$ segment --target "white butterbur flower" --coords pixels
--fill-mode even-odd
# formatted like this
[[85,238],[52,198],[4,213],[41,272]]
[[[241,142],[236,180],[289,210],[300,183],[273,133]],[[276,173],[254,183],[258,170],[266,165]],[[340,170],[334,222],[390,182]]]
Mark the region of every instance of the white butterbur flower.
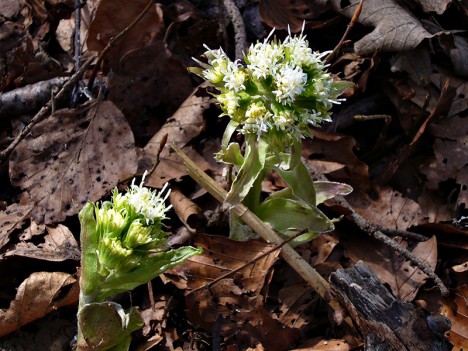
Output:
[[275,95],[278,102],[285,103],[290,103],[295,101],[296,96],[301,94],[303,92],[305,84],[307,83],[307,74],[303,72],[302,68],[298,66],[294,67],[288,65],[282,67],[275,77],[276,90],[272,91]]
[[263,79],[270,75],[275,74],[278,68],[280,62],[284,59],[284,55],[282,47],[280,45],[273,43],[272,44],[264,42],[265,43],[258,43],[251,46],[248,53],[246,57],[246,61],[248,61],[247,69],[250,70],[253,76],[258,79],[263,78]]
[[231,63],[229,72],[227,72],[223,79],[225,83],[224,85],[226,89],[232,90],[237,93],[238,92],[242,90],[245,90],[245,87],[246,75],[244,71],[240,69],[237,63]]
[[218,102],[224,107],[224,109],[228,115],[233,116],[236,111],[239,105],[237,95],[232,91],[228,91],[228,92],[224,94],[220,94],[217,98]]
[[164,186],[161,192],[153,191],[143,186],[147,171],[145,171],[139,186],[135,185],[135,180],[133,180],[129,189],[126,195],[129,204],[134,207],[136,212],[144,217],[147,225],[166,218],[166,212],[172,207],[170,206],[166,207],[165,202],[170,193],[169,189],[164,197],[161,196],[167,188],[167,182]]
[[204,54],[209,64],[198,62],[205,71],[195,68],[191,71],[210,81],[220,93],[213,94],[219,103],[224,115],[228,115],[237,125],[238,131],[243,134],[256,135],[260,138],[266,138],[276,145],[278,151],[289,146],[293,141],[310,135],[309,125],[317,126],[322,122],[330,120],[330,110],[332,105],[342,100],[336,98],[345,90],[346,84],[334,82],[332,77],[325,70],[326,65],[321,59],[329,53],[314,52],[310,47],[305,35],[293,36],[290,32],[288,37],[282,42],[275,39],[270,40],[273,30],[264,41],[251,45],[245,56],[245,66],[237,61],[232,62],[222,50],[210,50]]

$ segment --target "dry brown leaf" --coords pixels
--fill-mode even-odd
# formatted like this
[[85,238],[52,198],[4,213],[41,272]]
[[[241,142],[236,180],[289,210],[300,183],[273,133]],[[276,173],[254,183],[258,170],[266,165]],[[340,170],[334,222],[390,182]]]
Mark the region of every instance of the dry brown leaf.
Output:
[[[363,6],[359,21],[362,25],[375,27],[373,31],[355,43],[354,47],[357,52],[363,55],[371,54],[375,52],[394,52],[407,51],[415,48],[424,39],[432,37],[430,33],[426,31],[419,21],[409,10],[401,6],[394,0],[374,0],[365,2]],[[360,0],[352,0],[345,2],[338,0],[329,0],[334,8],[339,12],[350,18],[352,17]],[[347,5],[341,8],[341,4]]]
[[197,227],[205,221],[205,218],[200,207],[183,194],[180,189],[172,187],[170,195],[169,200],[175,212],[179,218],[190,231],[194,232]]
[[[373,239],[364,240],[355,236],[340,242],[345,248],[346,255],[355,263],[361,260],[377,275],[379,279],[388,284],[391,288],[394,296],[405,301],[412,301],[415,297],[419,289],[426,281],[428,277],[420,270],[413,266],[400,255],[387,246]],[[437,261],[437,242],[435,236],[425,242],[421,242],[411,248],[407,248],[410,251],[424,262],[434,271]],[[400,239],[398,244],[406,248],[407,244],[406,242]]]
[[22,326],[44,316],[48,313],[55,310],[60,307],[75,304],[78,300],[79,289],[78,282],[73,276],[67,273],[59,272],[35,272],[24,281],[19,287],[15,299],[11,302],[10,307],[6,310],[0,310],[0,337],[8,334],[16,330]]
[[[182,104],[172,117],[169,118],[166,123],[153,137],[144,148],[144,153],[139,163],[139,169],[151,169],[157,160],[159,154],[159,163],[147,180],[147,184],[154,187],[160,187],[166,182],[172,179],[178,179],[187,174],[185,167],[180,161],[179,157],[173,151],[170,145],[174,143],[196,163],[203,170],[209,169],[209,164],[194,150],[186,145],[204,129],[205,125],[203,113],[210,105],[210,98],[206,96],[199,96],[200,89],[198,87]],[[161,141],[168,137],[163,150],[160,151]]]
[[427,223],[427,219],[423,213],[418,203],[409,198],[407,198],[397,191],[390,188],[383,188],[378,191],[378,199],[372,199],[366,194],[356,191],[345,197],[348,201],[359,214],[371,222],[384,227],[392,229],[407,230],[409,227]]
[[325,172],[334,180],[349,184],[356,189],[367,189],[369,183],[368,170],[368,166],[356,157],[353,150],[356,145],[356,140],[352,137],[327,133],[322,131],[313,130],[314,139],[305,139],[303,142],[302,155],[307,161],[313,169],[328,171],[332,173]]
[[17,244],[10,250],[5,253],[4,257],[17,256],[21,256],[50,261],[63,261],[69,259],[79,261],[80,259],[80,250],[78,244],[70,230],[65,226],[59,223],[56,227],[46,226],[48,234],[44,236],[43,242],[36,245],[32,242],[28,242],[22,241]]
[[272,28],[281,29],[286,29],[289,27],[293,33],[300,32],[303,26],[305,20],[317,17],[329,9],[329,6],[326,5],[324,1],[286,0],[261,0],[259,3],[259,10],[262,21]]
[[430,127],[431,133],[437,138],[434,143],[435,159],[428,164],[422,167],[421,170],[427,177],[426,186],[433,190],[437,190],[441,182],[451,179],[454,179],[460,186],[460,190],[458,195],[457,204],[459,207],[463,204],[468,205],[468,124],[466,119],[456,116],[452,117],[446,118],[437,123],[433,123]]
[[62,221],[68,216],[76,214],[87,201],[97,201],[121,180],[127,179],[135,174],[137,166],[133,135],[122,113],[110,101],[100,102],[93,101],[76,110],[66,109],[58,111],[33,127],[30,134],[20,143],[10,157],[10,177],[14,186],[18,186],[27,191],[31,201],[35,203],[32,215],[36,222],[49,224]]
[[9,236],[15,229],[19,229],[23,226],[24,222],[29,216],[33,208],[33,205],[25,205],[13,204],[8,206],[6,210],[0,212],[0,250],[7,244],[10,239]]
[[290,350],[293,351],[350,351],[360,346],[356,341],[352,340],[351,343],[344,339],[327,339],[315,338],[314,341],[308,342],[308,347],[301,348]]
[[440,313],[449,318],[452,324],[451,330],[446,333],[446,335],[450,341],[454,346],[453,350],[458,350],[462,351],[468,349],[468,285],[462,285],[455,290],[455,298],[445,301],[441,309]]
[[435,12],[440,15],[444,13],[450,3],[452,3],[452,0],[415,0],[422,8],[425,12]]
[[159,40],[148,46],[128,52],[120,61],[118,70],[112,74],[108,81],[109,87],[109,97],[123,112],[132,127],[137,139],[149,140],[162,125],[167,117],[174,113],[193,90],[192,84],[186,68],[179,62],[168,55],[164,43]]
[[[110,40],[132,23],[148,4],[148,0],[135,0],[130,2],[123,0],[104,0],[100,1],[93,20],[88,29],[87,45],[90,50],[100,51],[103,50]],[[117,41],[109,53],[106,57],[113,71],[119,72],[119,62],[123,56],[133,50],[149,45],[161,30],[164,26],[162,4],[155,4],[151,10],[128,32],[122,40]]]
[[[255,341],[260,342],[269,350],[281,350],[291,344],[291,338],[297,336],[295,331],[283,326],[270,315],[263,307],[264,299],[262,292],[270,278],[272,266],[279,253],[278,249],[235,273],[219,281],[208,289],[204,288],[187,294],[186,299],[188,310],[188,315],[192,323],[211,330],[218,319],[222,317],[221,334],[226,338],[236,340],[246,340],[252,346],[256,345]],[[258,240],[243,242],[234,241],[221,236],[200,235],[196,236],[194,245],[203,248],[203,254],[193,257],[164,275],[166,280],[171,282],[181,289],[186,290],[191,290],[203,287],[218,277],[251,261],[274,246]],[[273,334],[277,336],[273,341],[265,336]]]

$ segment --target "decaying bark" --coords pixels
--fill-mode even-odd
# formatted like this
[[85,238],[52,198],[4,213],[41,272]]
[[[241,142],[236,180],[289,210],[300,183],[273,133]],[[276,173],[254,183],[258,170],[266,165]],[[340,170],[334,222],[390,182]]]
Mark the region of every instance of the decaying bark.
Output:
[[440,351],[451,350],[451,345],[445,337],[444,332],[450,329],[450,321],[444,317],[429,315],[415,305],[396,299],[385,287],[363,262],[358,262],[354,267],[337,271],[330,276],[332,292],[341,303],[348,311],[353,320],[363,335],[366,343],[365,350],[380,351]]

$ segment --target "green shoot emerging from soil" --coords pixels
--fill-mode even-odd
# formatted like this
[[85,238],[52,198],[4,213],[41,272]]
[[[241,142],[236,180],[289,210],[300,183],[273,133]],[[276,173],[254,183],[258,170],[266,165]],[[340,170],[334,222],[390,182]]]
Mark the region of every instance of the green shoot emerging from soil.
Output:
[[[238,172],[225,203],[229,205],[243,203],[262,219],[287,237],[302,231],[307,233],[295,240],[295,244],[311,239],[315,234],[333,229],[333,224],[317,207],[317,199],[323,200],[324,194],[317,196],[315,186],[307,169],[301,160],[301,142],[304,137],[313,137],[309,128],[331,120],[331,105],[340,103],[339,95],[353,83],[335,80],[325,70],[326,66],[321,59],[328,53],[318,53],[311,50],[304,35],[294,36],[290,34],[284,41],[270,40],[272,33],[264,41],[252,45],[244,58],[245,64],[230,60],[222,49],[214,50],[209,49],[204,53],[207,63],[196,60],[201,67],[194,67],[189,70],[210,82],[220,93],[213,94],[223,112],[230,120],[223,137],[221,151],[216,155],[219,161],[234,165]],[[272,169],[285,180],[289,187],[271,195],[261,202],[261,183]],[[234,217],[231,228],[231,238],[244,240],[250,237],[249,232]],[[328,184],[326,197],[349,192],[350,188],[340,184]],[[230,142],[231,137],[237,131],[245,136],[245,152],[241,152],[240,144]]]
[[141,319],[135,310],[124,311],[120,305],[110,302],[105,302],[107,298],[132,289],[149,281],[165,271],[183,262],[188,258],[202,252],[192,247],[182,247],[171,251],[166,245],[166,234],[162,221],[166,218],[166,214],[170,207],[165,207],[168,191],[164,197],[165,188],[159,193],[143,186],[144,177],[139,187],[134,182],[124,195],[114,189],[111,201],[86,204],[80,213],[81,231],[82,261],[80,283],[80,295],[78,317],[78,350],[127,350],[131,339],[129,334],[143,325]]

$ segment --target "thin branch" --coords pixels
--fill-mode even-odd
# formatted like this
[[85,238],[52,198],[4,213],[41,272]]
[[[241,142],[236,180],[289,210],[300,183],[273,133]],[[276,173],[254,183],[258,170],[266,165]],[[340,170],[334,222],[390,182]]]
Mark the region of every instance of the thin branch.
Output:
[[4,150],[0,154],[0,163],[5,161],[5,160],[13,151],[16,147],[39,121],[49,114],[55,101],[63,98],[65,94],[69,91],[82,76],[89,67],[94,60],[96,56],[93,56],[84,63],[80,70],[73,74],[67,82],[63,86],[59,92],[44,106],[41,109],[31,120],[26,127],[22,129],[10,145]]
[[349,24],[348,25],[344,34],[339,42],[333,50],[325,59],[325,63],[329,63],[334,57],[338,52],[345,41],[351,30],[357,22],[361,13],[363,5],[364,0],[360,0],[360,1],[353,15]]
[[88,89],[91,90],[93,86],[95,78],[96,78],[97,72],[103,60],[109,51],[115,44],[118,41],[126,35],[149,11],[154,3],[154,0],[150,0],[142,12],[123,30],[117,35],[110,40],[105,48],[101,52],[98,57],[93,71],[88,82]]
[[[428,265],[412,253],[399,245],[394,239],[390,238],[382,232],[382,228],[372,223],[357,213],[354,209],[343,196],[336,196],[334,199],[339,205],[351,211],[351,215],[348,215],[351,219],[361,230],[394,250],[400,254],[422,271],[431,279],[434,281],[443,296],[448,296],[449,291],[442,281]],[[322,177],[325,181],[326,177],[322,175]]]

